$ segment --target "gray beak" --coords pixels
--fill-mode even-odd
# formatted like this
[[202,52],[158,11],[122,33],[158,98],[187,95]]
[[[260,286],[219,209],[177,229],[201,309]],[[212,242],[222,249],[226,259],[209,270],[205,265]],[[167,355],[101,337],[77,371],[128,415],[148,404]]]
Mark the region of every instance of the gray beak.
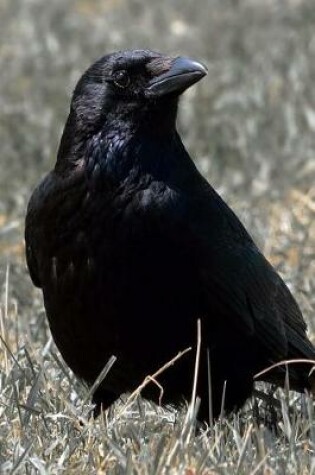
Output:
[[200,63],[190,58],[184,57],[177,57],[172,61],[169,69],[161,74],[153,78],[146,89],[146,96],[151,97],[158,97],[173,93],[181,94],[185,90],[200,80],[206,75],[208,71],[206,67]]

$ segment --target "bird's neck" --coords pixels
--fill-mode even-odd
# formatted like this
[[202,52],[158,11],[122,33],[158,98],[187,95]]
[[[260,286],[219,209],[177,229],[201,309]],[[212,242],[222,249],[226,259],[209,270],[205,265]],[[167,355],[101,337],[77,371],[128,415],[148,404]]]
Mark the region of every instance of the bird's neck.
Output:
[[124,111],[114,117],[107,115],[102,125],[95,129],[91,129],[81,124],[74,115],[70,114],[61,140],[55,170],[58,174],[68,176],[73,170],[85,168],[90,170],[97,165],[101,168],[104,174],[108,174],[110,178],[123,179],[128,173],[133,172],[137,169],[141,173],[158,173],[161,168],[170,167],[174,149],[180,141],[175,126],[177,106],[162,110],[162,108],[153,108],[151,113],[147,113],[143,116],[124,115]]
[[91,102],[86,107],[87,97],[84,102],[85,107],[81,107],[81,103],[73,103],[60,143],[55,170],[58,174],[66,175],[84,163],[88,158],[88,151],[92,151],[90,147],[99,148],[102,140],[103,156],[105,152],[104,145],[108,150],[130,148],[133,144],[143,142],[153,144],[148,148],[154,150],[154,145],[166,144],[170,142],[176,133],[176,120],[178,105],[178,96],[161,97],[158,101],[141,101],[137,98],[126,103],[120,102],[115,103],[115,107],[110,103],[110,107],[105,103],[102,107],[92,98]]
[[90,150],[87,156],[92,157],[88,166],[90,168],[97,165],[103,170],[103,176],[107,177],[113,182],[120,183],[126,179],[137,181],[139,177],[147,176],[151,176],[157,179],[164,179],[167,172],[172,165],[172,160],[178,156],[174,153],[179,140],[175,127],[164,133],[160,130],[156,129],[150,130],[146,127],[132,130],[122,127],[116,130],[114,129],[109,132],[101,133],[98,140],[94,140],[90,142]]

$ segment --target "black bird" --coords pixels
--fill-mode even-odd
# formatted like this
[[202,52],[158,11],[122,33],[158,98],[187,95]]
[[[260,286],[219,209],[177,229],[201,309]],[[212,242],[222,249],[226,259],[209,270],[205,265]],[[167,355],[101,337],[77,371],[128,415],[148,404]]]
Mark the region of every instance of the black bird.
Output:
[[[92,65],[83,75],[75,88],[55,167],[36,188],[29,202],[26,220],[26,250],[28,267],[34,284],[42,288],[46,310],[53,337],[64,359],[77,376],[92,385],[112,354],[118,359],[93,397],[97,405],[107,407],[124,392],[134,390],[144,379],[185,348],[196,345],[196,321],[201,318],[202,343],[197,394],[201,397],[200,419],[208,419],[208,389],[207,348],[210,352],[213,408],[214,416],[219,414],[223,387],[226,380],[225,411],[240,407],[252,392],[254,375],[267,366],[287,358],[315,359],[314,347],[306,336],[306,326],[298,306],[284,282],[258,249],[238,218],[197,170],[176,130],[178,100],[183,91],[204,77],[208,72],[200,62],[184,57],[173,58],[151,51],[137,50],[118,52],[105,56]],[[158,378],[164,389],[163,402],[175,404],[190,398],[195,355],[193,351],[186,354]],[[289,366],[290,388],[300,391],[312,388],[308,376],[310,364]],[[282,367],[263,375],[262,379],[282,385],[285,372]],[[156,401],[160,392],[152,382],[142,395]]]

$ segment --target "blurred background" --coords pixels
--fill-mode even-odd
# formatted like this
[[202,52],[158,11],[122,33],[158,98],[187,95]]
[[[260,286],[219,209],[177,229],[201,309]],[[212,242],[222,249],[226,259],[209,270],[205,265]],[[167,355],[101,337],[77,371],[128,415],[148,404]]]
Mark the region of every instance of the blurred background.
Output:
[[315,76],[315,0],[102,0],[0,0],[0,285],[3,293],[6,280],[10,280],[10,297],[23,315],[33,314],[35,301],[41,306],[40,294],[33,289],[25,268],[23,234],[25,208],[32,189],[42,176],[53,167],[59,140],[68,110],[71,93],[80,75],[95,59],[113,50],[129,48],[148,48],[174,54],[189,55],[207,63],[210,74],[195,87],[188,91],[182,99],[178,124],[183,140],[200,169],[242,219],[258,243],[292,288],[308,320],[314,315],[315,301]]

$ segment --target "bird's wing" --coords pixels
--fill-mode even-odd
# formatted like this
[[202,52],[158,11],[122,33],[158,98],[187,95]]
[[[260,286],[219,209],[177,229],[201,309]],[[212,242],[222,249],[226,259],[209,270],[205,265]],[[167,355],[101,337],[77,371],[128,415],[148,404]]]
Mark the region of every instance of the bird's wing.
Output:
[[[25,232],[26,260],[30,275],[34,285],[38,287],[42,286],[40,275],[40,265],[38,264],[40,252],[40,250],[50,238],[44,230],[42,224],[54,219],[54,214],[51,209],[50,203],[55,201],[48,198],[56,188],[54,178],[54,174],[51,172],[43,178],[34,190],[28,204],[25,222]],[[58,199],[64,199],[63,195],[62,197]]]
[[315,351],[306,336],[306,326],[299,308],[286,285],[270,264],[260,252],[239,220],[233,212],[215,192],[212,188],[207,186],[205,192],[192,205],[188,205],[185,220],[188,226],[187,233],[190,238],[189,248],[195,247],[195,257],[198,261],[197,267],[200,271],[199,279],[206,316],[210,319],[223,318],[222,325],[226,324],[229,329],[246,333],[254,336],[262,347],[266,349],[271,358],[287,357],[295,347],[293,353],[312,357]]
[[25,224],[25,244],[26,260],[29,271],[33,284],[38,287],[42,287],[41,286],[35,253],[36,248],[35,237],[36,230],[34,227],[34,204],[33,196],[28,206]]
[[227,315],[227,325],[231,322],[231,329],[238,328],[259,340],[259,344],[266,348],[271,356],[287,358],[289,351],[289,347],[295,347],[297,351],[306,356],[310,347],[305,337],[306,326],[301,313],[290,292],[282,280],[263,256],[254,246],[237,244],[227,249],[216,249],[215,254],[210,260],[205,259],[201,271],[201,285],[204,292],[203,296],[208,313],[214,316]]

